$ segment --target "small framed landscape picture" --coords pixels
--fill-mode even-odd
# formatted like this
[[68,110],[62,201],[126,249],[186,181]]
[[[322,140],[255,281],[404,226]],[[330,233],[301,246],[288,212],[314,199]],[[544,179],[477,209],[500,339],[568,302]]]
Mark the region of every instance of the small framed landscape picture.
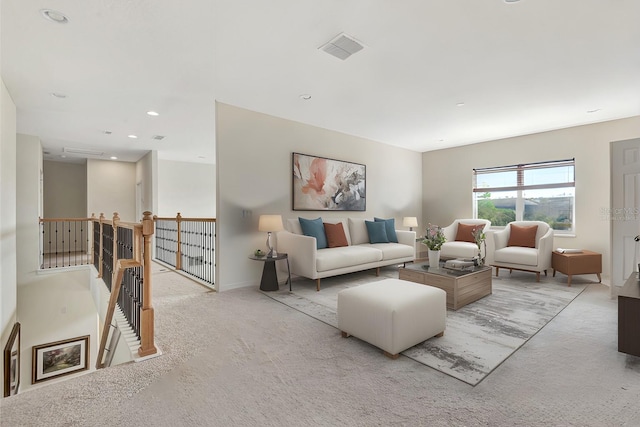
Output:
[[89,351],[89,335],[36,346],[33,346],[32,353],[32,382],[33,384],[60,376],[74,373],[88,369]]
[[6,345],[3,352],[4,378],[4,397],[12,396],[18,393],[20,382],[20,323],[16,322],[13,327]]

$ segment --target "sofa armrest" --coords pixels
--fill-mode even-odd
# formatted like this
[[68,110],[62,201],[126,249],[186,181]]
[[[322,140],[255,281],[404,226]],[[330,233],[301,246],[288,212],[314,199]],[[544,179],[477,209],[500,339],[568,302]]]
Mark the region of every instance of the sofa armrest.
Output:
[[317,254],[317,246],[315,237],[295,234],[287,231],[282,231],[277,233],[277,252],[287,253],[292,273],[296,275],[313,279],[317,278],[316,260]]
[[554,232],[552,228],[549,228],[545,234],[541,237],[538,243],[539,259],[539,266],[546,269],[551,267],[552,256],[554,237]]
[[493,232],[494,242],[494,251],[497,250],[507,247],[509,237],[510,227],[506,227],[502,230],[501,230]]
[[445,236],[447,242],[448,241],[455,241],[457,231],[458,223],[459,222],[455,221],[453,223],[448,226],[442,228],[443,235]]
[[398,243],[408,245],[413,247],[415,253],[416,237],[416,231],[396,230],[396,232],[398,239]]

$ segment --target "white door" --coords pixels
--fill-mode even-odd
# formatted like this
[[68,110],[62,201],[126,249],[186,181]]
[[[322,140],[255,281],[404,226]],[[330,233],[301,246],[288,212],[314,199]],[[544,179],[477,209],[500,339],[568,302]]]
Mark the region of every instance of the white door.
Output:
[[640,235],[640,138],[631,140],[612,142],[611,174],[612,196],[612,204],[605,216],[610,220],[612,232],[611,270],[611,295],[616,297],[619,288],[633,272],[637,271],[640,253],[640,243],[635,241],[636,236]]

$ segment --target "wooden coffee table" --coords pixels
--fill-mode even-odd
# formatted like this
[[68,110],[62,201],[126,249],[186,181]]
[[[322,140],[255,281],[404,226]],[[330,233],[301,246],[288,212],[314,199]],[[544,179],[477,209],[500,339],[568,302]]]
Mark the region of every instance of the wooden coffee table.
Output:
[[479,267],[474,267],[474,271],[459,271],[442,268],[434,269],[429,268],[428,261],[418,261],[399,268],[399,279],[437,287],[446,291],[447,308],[456,310],[468,304],[478,300],[492,293],[491,268],[487,266]]

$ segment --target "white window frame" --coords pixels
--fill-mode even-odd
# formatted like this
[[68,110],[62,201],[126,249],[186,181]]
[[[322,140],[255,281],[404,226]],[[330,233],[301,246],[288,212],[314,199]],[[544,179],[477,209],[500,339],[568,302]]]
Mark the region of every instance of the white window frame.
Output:
[[[478,168],[473,170],[473,187],[472,191],[473,207],[473,214],[474,218],[478,218],[478,206],[476,195],[478,193],[511,191],[516,192],[515,215],[515,221],[522,221],[525,209],[525,199],[522,193],[527,190],[534,190],[573,187],[573,203],[571,215],[571,222],[572,226],[570,230],[562,230],[554,229],[554,234],[565,235],[575,235],[576,229],[575,206],[575,158],[570,159],[532,163],[525,163],[514,165],[483,168]],[[527,170],[551,168],[561,167],[567,166],[572,168],[572,176],[566,181],[552,183],[524,185],[524,175]],[[503,172],[512,172],[516,171],[516,184],[502,187],[478,187],[478,177],[487,174]],[[502,226],[495,226],[495,228],[502,228]]]

